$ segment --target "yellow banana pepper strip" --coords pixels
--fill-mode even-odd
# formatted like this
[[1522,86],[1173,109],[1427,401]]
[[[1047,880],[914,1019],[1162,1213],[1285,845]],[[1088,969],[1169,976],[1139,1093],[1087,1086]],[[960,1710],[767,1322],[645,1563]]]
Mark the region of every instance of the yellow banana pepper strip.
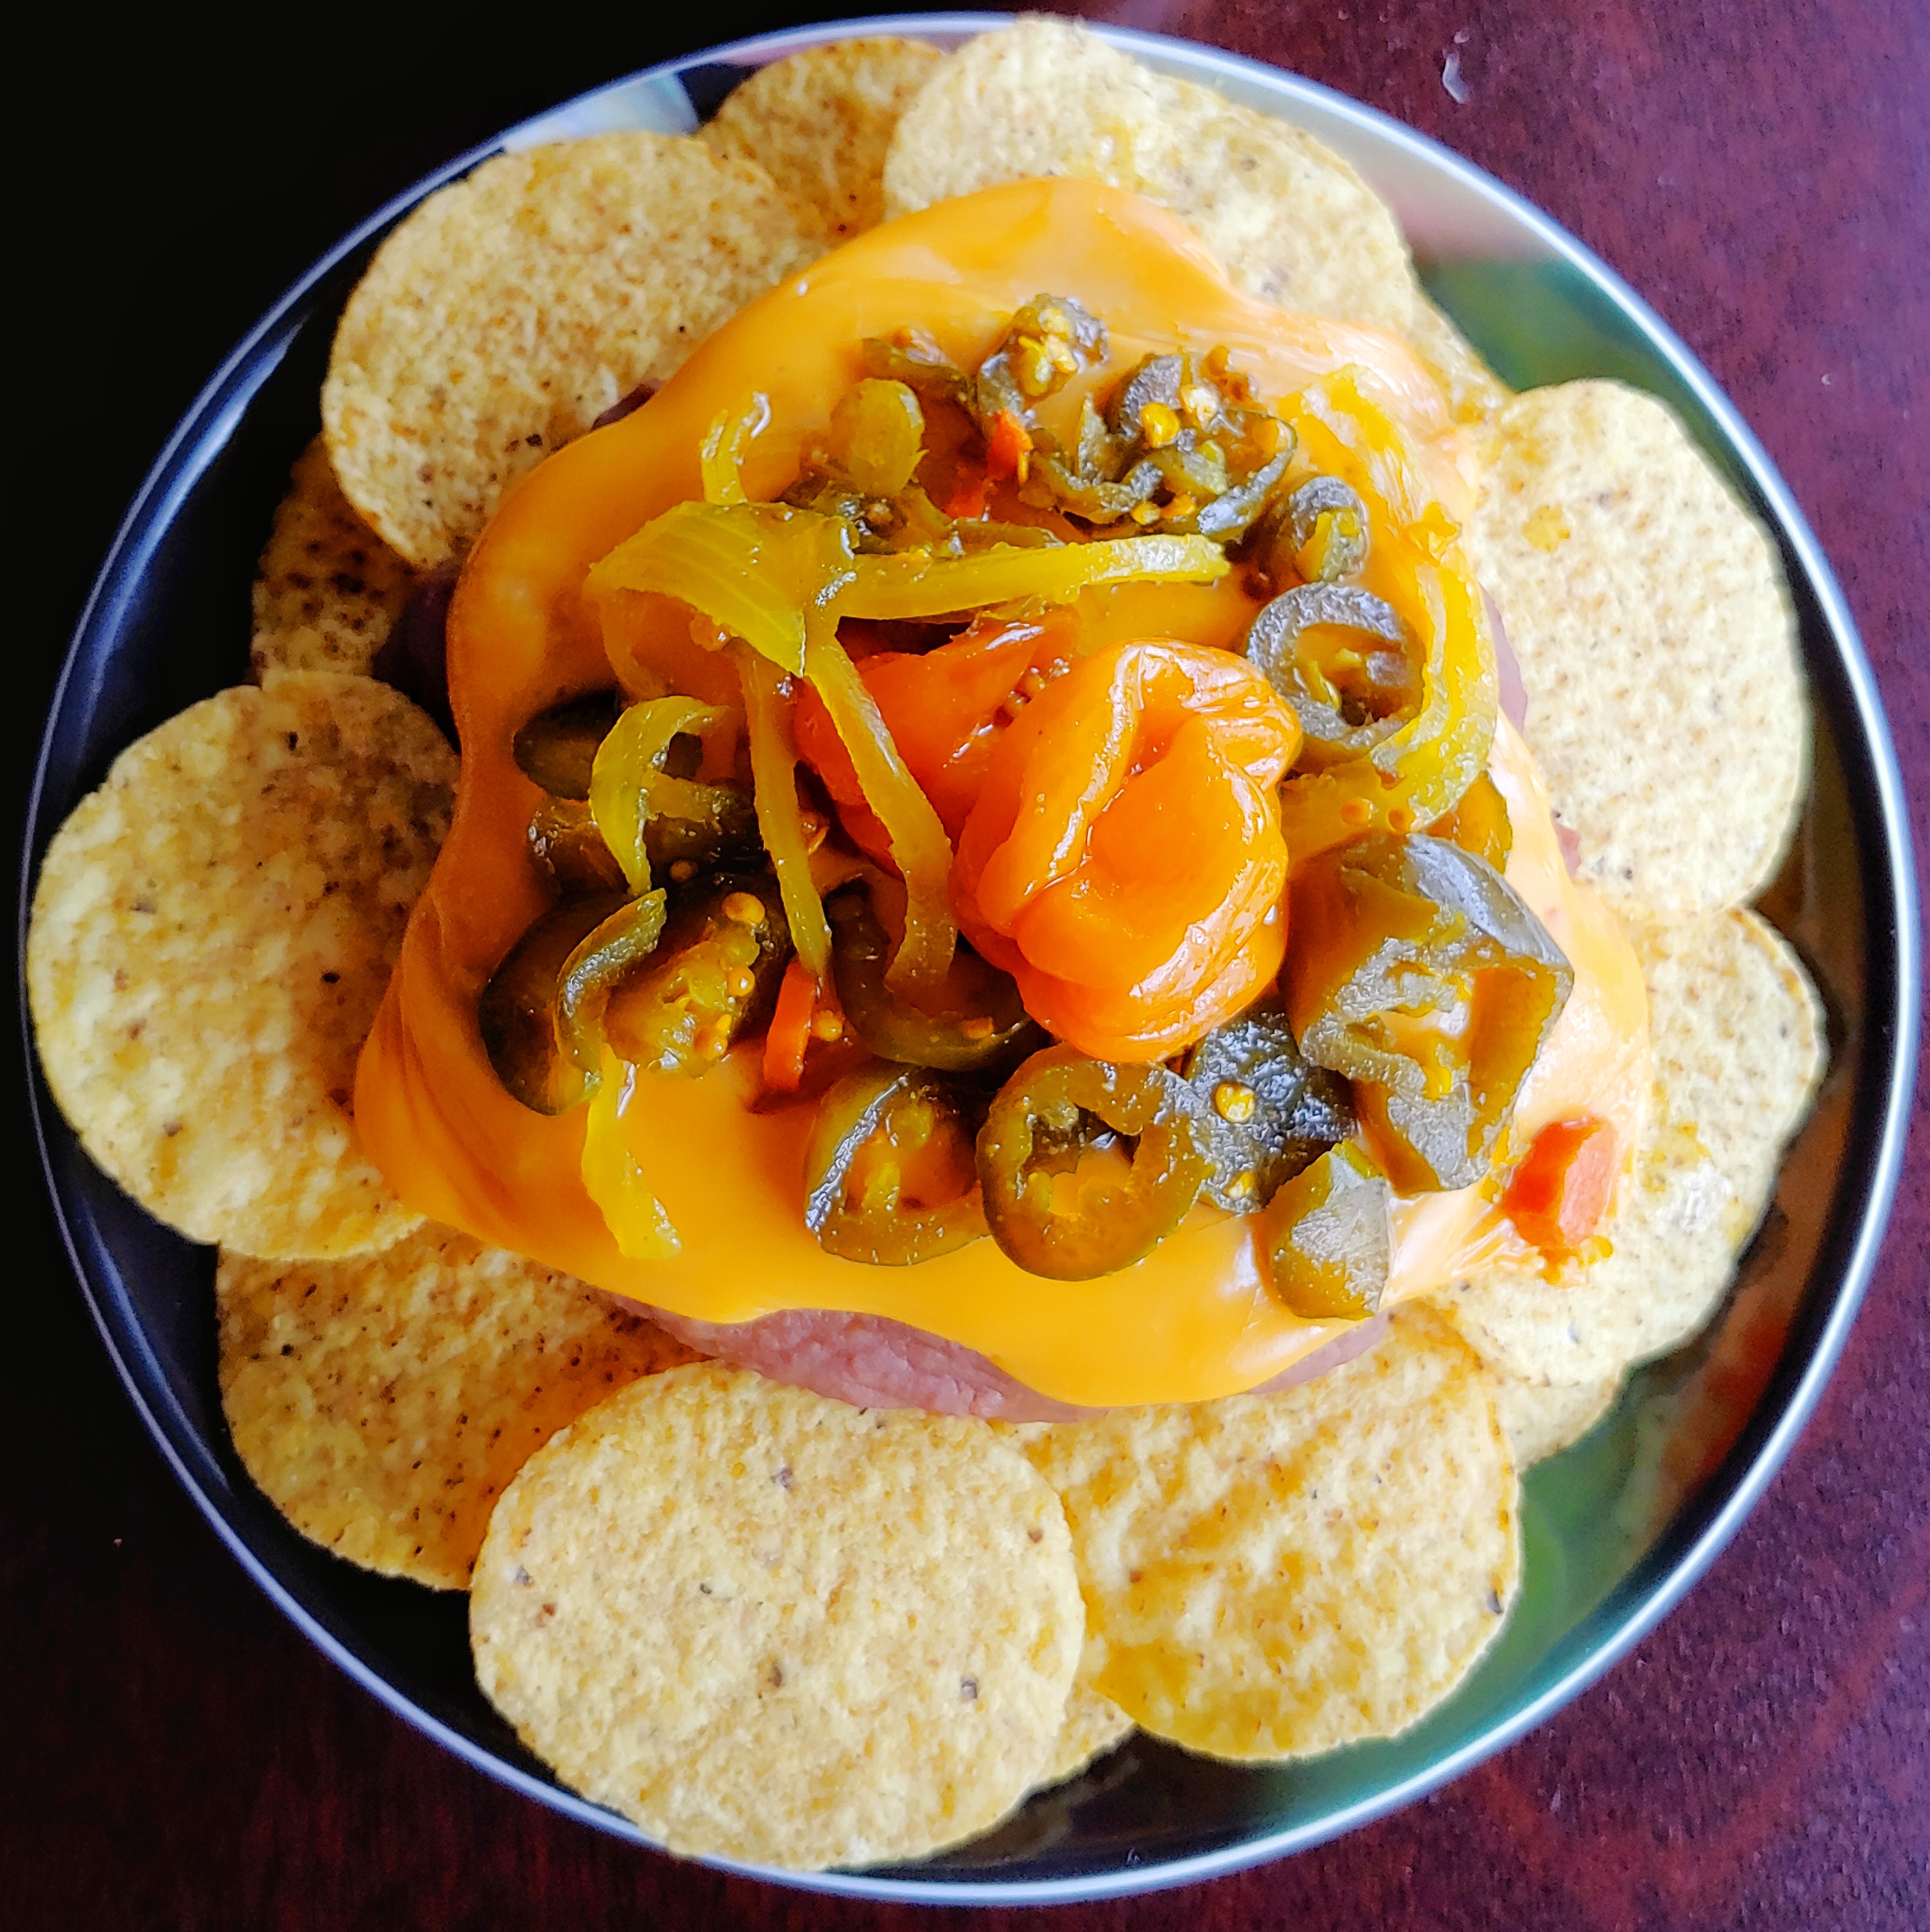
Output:
[[809,844],[797,795],[795,774],[796,754],[790,728],[783,674],[772,662],[746,647],[735,649],[745,704],[749,747],[758,823],[764,844],[775,870],[795,952],[817,980],[823,982],[829,970],[832,937],[823,904],[812,876]]
[[661,767],[674,738],[685,734],[706,738],[735,724],[729,711],[685,697],[669,697],[627,707],[597,750],[592,770],[588,800],[596,827],[622,868],[632,893],[647,893],[652,884],[649,835],[653,821],[658,821],[660,833],[675,832],[671,856],[727,843],[748,830],[745,800],[737,788],[671,777]]

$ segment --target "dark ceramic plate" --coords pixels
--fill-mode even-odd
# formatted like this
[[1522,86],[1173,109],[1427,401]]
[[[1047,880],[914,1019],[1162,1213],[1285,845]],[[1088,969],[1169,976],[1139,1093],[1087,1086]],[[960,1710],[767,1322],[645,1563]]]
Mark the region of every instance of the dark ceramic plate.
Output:
[[[1900,1160],[1919,1000],[1914,886],[1899,778],[1872,674],[1827,563],[1755,439],[1678,340],[1617,277],[1546,218],[1469,164],[1382,116],[1274,70],[1175,40],[1099,29],[1146,60],[1306,128],[1347,156],[1395,206],[1434,294],[1505,380],[1520,388],[1590,374],[1616,376],[1665,398],[1776,538],[1794,597],[1815,705],[1811,793],[1791,856],[1764,907],[1801,952],[1828,1005],[1832,1065],[1818,1107],[1784,1165],[1777,1198],[1718,1324],[1687,1349],[1638,1372],[1613,1414],[1588,1438],[1526,1479],[1524,1593],[1501,1638],[1454,1697],[1404,1736],[1275,1769],[1218,1765],[1137,1736],[1074,1784],[1039,1797],[993,1835],[915,1868],[854,1875],[763,1875],[843,1893],[952,1903],[1085,1899],[1197,1880],[1284,1855],[1386,1813],[1460,1774],[1557,1709],[1653,1627],[1732,1535],[1803,1426],[1836,1357],[1873,1262]],[[754,65],[853,28],[830,26],[746,42],[634,76],[517,128],[418,184],[321,260],[246,339],[181,422],[133,503],[86,607],[49,720],[23,856],[28,886],[50,832],[130,740],[192,701],[245,676],[251,571],[291,461],[318,426],[318,393],[334,316],[384,232],[416,200],[495,151],[620,126],[689,129]],[[300,1539],[252,1486],[235,1458],[218,1406],[209,1253],[157,1226],[91,1166],[37,1081],[33,1094],[47,1174],[73,1262],[108,1348],[157,1442],[235,1556],[304,1631],[377,1697],[448,1748],[532,1798],[622,1836],[634,1828],[556,1785],[483,1699],[470,1673],[464,1600],[364,1574]],[[956,14],[863,23],[952,44],[999,17]],[[1752,1389],[1698,1371],[1715,1348],[1760,1364]]]

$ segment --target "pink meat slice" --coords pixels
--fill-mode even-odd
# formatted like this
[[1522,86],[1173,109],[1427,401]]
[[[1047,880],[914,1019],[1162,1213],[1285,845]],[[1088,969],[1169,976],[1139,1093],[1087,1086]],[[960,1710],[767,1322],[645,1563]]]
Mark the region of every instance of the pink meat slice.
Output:
[[[784,1382],[863,1408],[921,1408],[930,1412],[1017,1422],[1064,1422],[1102,1412],[1054,1401],[1030,1389],[978,1352],[885,1317],[832,1311],[789,1310],[738,1324],[718,1324],[652,1309],[652,1318],[691,1348]],[[1374,1317],[1302,1358],[1257,1392],[1276,1392],[1321,1375],[1371,1347],[1384,1330],[1385,1317]]]

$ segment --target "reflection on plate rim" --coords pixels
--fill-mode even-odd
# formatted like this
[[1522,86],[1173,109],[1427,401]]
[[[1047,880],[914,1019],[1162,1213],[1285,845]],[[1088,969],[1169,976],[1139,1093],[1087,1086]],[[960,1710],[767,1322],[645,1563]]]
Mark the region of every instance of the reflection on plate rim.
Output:
[[[1902,1162],[1920,1004],[1917,886],[1900,778],[1872,674],[1843,597],[1814,536],[1760,443],[1686,347],[1619,276],[1513,191],[1423,135],[1312,82],[1191,42],[1089,23],[1100,36],[1159,65],[1308,122],[1356,162],[1376,154],[1409,178],[1449,179],[1513,244],[1512,254],[1566,262],[1605,295],[1711,416],[1747,474],[1806,579],[1836,650],[1869,763],[1883,835],[1882,861],[1895,904],[1895,1013],[1869,1012],[1871,1034],[1888,1029],[1895,1048],[1864,1209],[1816,1345],[1769,1432],[1734,1473],[1740,1445],[1705,1489],[1722,1500],[1608,1638],[1528,1705],[1408,1778],[1320,1818],[1194,1857],[1056,1879],[1010,1881],[781,1872],[716,1859],[715,1868],[836,1895],[963,1904],[1068,1903],[1152,1891],[1225,1875],[1327,1840],[1411,1802],[1460,1775],[1552,1715],[1646,1636],[1720,1552],[1761,1494],[1809,1418],[1835,1363],[1873,1268]],[[1006,23],[1008,16],[960,12],[829,22],[748,39],[682,57],[577,98],[465,154],[391,200],[313,264],[250,332],[184,412],[123,519],[82,613],[52,703],[33,787],[22,862],[19,940],[22,960],[49,759],[82,643],[112,612],[123,584],[147,567],[148,548],[201,473],[183,454],[220,448],[256,393],[243,380],[319,281],[430,193],[502,149],[615,124],[642,99],[674,106],[676,76],[710,63],[756,66],[801,47],[858,34],[897,33],[949,43]],[[188,1469],[112,1334],[61,1200],[37,1086],[32,1096],[42,1165],[70,1260],[115,1366],[151,1436],[205,1517],[250,1576],[310,1640],[389,1708],[457,1756],[528,1798],[634,1843],[650,1843],[624,1819],[502,1760],[416,1705],[328,1628],[275,1576]],[[30,1070],[35,1064],[22,971],[22,1016]]]

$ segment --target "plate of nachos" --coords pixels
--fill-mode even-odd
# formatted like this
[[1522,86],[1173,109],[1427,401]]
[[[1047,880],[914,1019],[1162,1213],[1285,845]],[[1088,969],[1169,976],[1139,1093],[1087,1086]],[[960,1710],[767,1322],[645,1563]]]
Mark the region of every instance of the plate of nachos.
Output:
[[[1855,1304],[1893,1174],[1915,971],[1881,721],[1829,573],[1749,434],[1653,316],[1546,221],[1427,143],[1308,85],[1180,44],[1034,21],[932,16],[754,41],[616,83],[464,158],[343,244],[264,322],[181,425],[104,571],[55,705],[40,780],[28,973],[49,1172],[82,1280],[134,1396],[184,1480],[256,1576],[346,1668],[451,1748],[550,1804],[678,1852],[838,1890],[932,1899],[1066,1898],[1185,1881],[1293,1850],[1418,1795],[1519,1734],[1649,1628],[1722,1544],[1807,1413]],[[254,555],[252,632],[226,620]]]

